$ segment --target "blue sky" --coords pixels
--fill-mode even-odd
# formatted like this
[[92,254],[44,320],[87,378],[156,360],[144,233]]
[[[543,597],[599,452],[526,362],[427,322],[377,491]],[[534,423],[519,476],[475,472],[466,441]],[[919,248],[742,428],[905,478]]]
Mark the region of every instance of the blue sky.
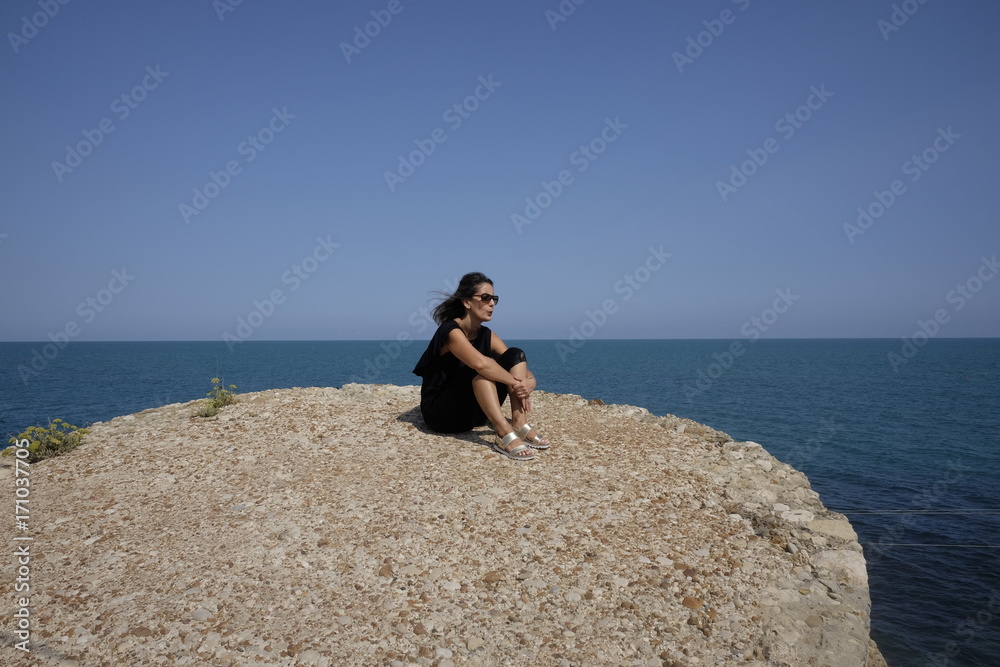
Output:
[[14,0],[1,8],[3,91],[0,341],[43,341],[61,333],[75,340],[221,340],[226,333],[255,340],[429,338],[422,309],[466,271],[484,271],[502,298],[491,327],[506,338],[567,338],[575,327],[596,338],[741,338],[755,331],[765,337],[907,337],[937,317],[939,337],[1000,336],[998,196],[1000,7],[988,0],[806,3],[793,1],[611,2],[607,0],[483,3],[410,0],[329,3],[210,0],[99,3]]

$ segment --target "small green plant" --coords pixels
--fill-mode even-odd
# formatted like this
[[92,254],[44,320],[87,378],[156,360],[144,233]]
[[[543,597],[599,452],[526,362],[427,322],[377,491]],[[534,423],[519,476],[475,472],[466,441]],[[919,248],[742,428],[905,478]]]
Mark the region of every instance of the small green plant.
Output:
[[[27,448],[29,455],[26,462],[33,463],[69,452],[80,445],[84,435],[89,433],[88,429],[71,425],[60,419],[54,419],[48,427],[34,426],[30,427],[16,437],[10,438],[8,442],[13,445],[23,440],[28,440],[29,444]],[[14,447],[3,450],[3,456],[10,456],[15,452]]]
[[211,380],[214,388],[206,394],[208,401],[199,411],[197,415],[201,417],[211,417],[217,415],[220,409],[225,406],[236,402],[236,394],[233,390],[237,389],[236,385],[230,384],[228,390],[224,387],[222,382],[218,377]]

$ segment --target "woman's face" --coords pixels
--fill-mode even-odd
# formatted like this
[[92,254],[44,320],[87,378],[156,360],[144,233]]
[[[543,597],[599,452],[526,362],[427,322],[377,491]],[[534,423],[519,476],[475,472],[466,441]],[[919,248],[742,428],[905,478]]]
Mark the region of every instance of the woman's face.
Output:
[[467,301],[470,305],[470,314],[480,320],[485,321],[491,321],[493,310],[495,305],[492,300],[484,303],[481,295],[486,294],[491,296],[495,294],[493,286],[488,283],[482,283],[477,286],[473,297]]

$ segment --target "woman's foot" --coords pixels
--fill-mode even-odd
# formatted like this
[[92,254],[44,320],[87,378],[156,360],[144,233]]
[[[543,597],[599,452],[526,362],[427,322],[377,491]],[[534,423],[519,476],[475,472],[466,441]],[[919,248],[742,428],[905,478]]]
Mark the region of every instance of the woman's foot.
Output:
[[551,446],[550,441],[538,434],[530,424],[526,423],[520,427],[515,429],[517,436],[531,448],[540,450],[547,449]]
[[497,451],[512,459],[523,461],[533,460],[537,454],[530,447],[520,440],[515,432],[511,431],[506,435],[502,437],[497,434],[498,442],[492,447]]

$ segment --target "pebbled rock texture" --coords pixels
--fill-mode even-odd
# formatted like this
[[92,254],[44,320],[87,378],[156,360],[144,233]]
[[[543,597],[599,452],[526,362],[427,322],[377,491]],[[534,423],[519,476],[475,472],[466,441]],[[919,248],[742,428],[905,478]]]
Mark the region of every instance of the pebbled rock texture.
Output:
[[[175,404],[93,425],[84,445],[67,455],[32,465],[31,654],[15,651],[6,629],[0,662],[21,665],[669,665],[862,666],[884,664],[869,636],[870,601],[864,556],[848,520],[824,507],[803,474],[778,461],[755,442],[739,442],[695,422],[630,406],[590,404],[579,396],[535,392],[531,422],[555,444],[532,462],[515,462],[490,450],[490,428],[449,436],[427,432],[418,411],[419,387],[348,385],[342,388],[300,388],[245,394],[214,418],[193,418],[198,403]],[[3,590],[11,592],[16,566],[10,557],[2,563]],[[4,509],[13,516],[13,493],[4,493]],[[5,467],[0,482],[13,490],[12,473]],[[12,593],[1,604],[14,613]]]

